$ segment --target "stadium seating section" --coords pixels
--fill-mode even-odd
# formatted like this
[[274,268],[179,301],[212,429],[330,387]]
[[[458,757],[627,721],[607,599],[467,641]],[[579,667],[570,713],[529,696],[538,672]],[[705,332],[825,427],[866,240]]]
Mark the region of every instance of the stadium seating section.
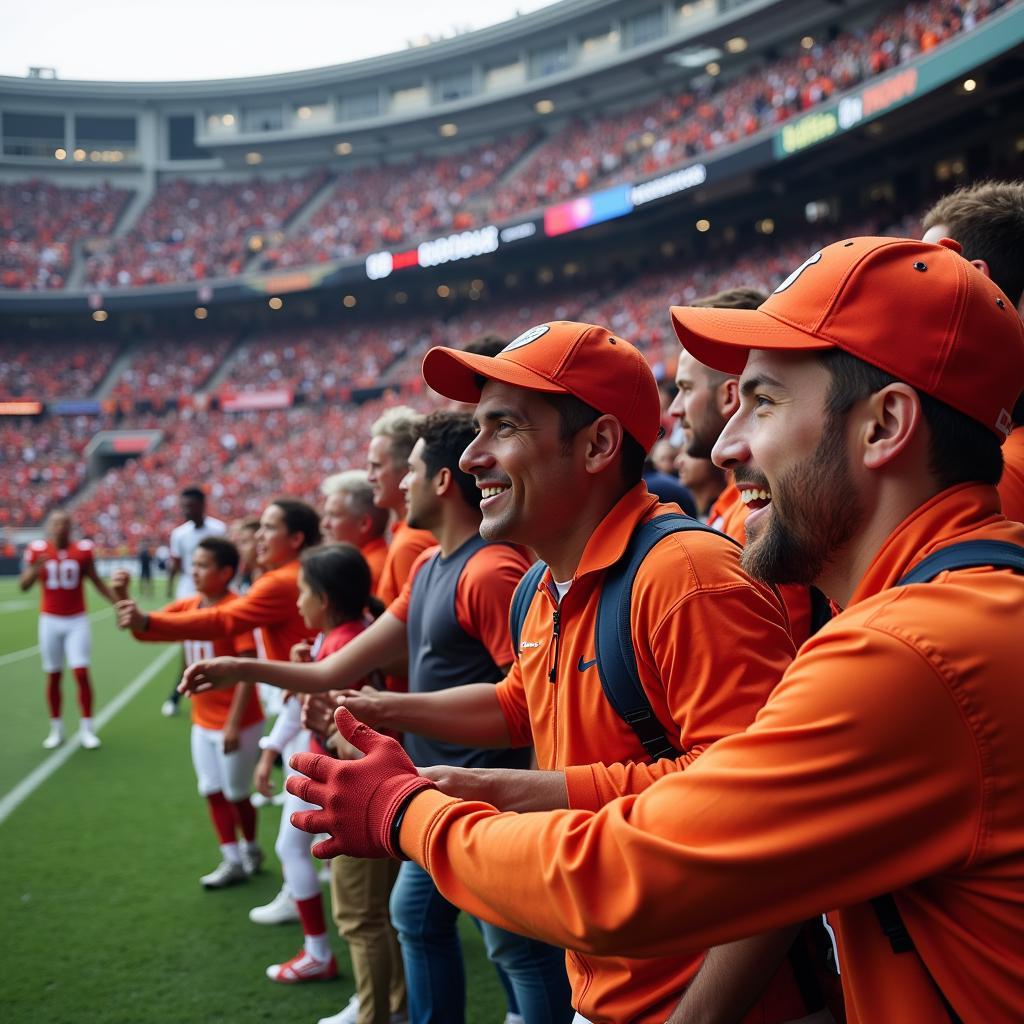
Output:
[[36,181],[0,186],[0,288],[58,288],[65,285],[77,242],[89,243],[83,278],[87,287],[110,288],[186,282],[239,274],[253,262],[264,269],[295,267],[349,258],[489,222],[501,221],[600,186],[654,174],[738,141],[815,106],[836,93],[886,71],[970,28],[1005,4],[1005,0],[918,0],[857,30],[841,32],[806,49],[795,39],[775,57],[758,56],[744,73],[727,81],[708,78],[700,87],[675,90],[623,112],[594,115],[555,128],[545,138],[531,131],[449,155],[356,169],[333,176],[325,167],[273,180],[254,176],[228,182],[164,180],[124,235],[112,235],[131,193],[108,185],[87,189],[61,187]]

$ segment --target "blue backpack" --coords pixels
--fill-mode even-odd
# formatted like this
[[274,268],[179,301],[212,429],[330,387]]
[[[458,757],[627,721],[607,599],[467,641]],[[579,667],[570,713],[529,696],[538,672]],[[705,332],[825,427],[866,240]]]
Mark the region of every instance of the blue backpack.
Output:
[[[606,698],[619,717],[631,727],[652,761],[677,757],[684,753],[669,740],[655,715],[641,683],[631,631],[630,610],[634,580],[641,564],[653,547],[665,537],[683,531],[701,531],[724,537],[739,548],[733,539],[694,519],[678,513],[665,513],[638,526],[619,560],[607,570],[599,603],[595,633],[595,654],[600,682]],[[526,572],[513,597],[510,613],[510,625],[514,650],[518,656],[522,628],[529,608],[547,565],[539,560]]]

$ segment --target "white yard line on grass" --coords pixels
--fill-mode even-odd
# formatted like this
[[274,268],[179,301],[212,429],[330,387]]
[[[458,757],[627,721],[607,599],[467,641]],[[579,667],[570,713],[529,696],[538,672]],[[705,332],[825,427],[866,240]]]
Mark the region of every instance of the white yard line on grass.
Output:
[[[31,647],[0,655],[0,666],[6,665],[22,659],[35,655],[39,653],[39,648],[37,644]],[[109,606],[87,616],[91,623],[100,619],[113,614],[114,608]]]
[[[77,732],[0,800],[0,824],[44,782],[62,766],[80,747]],[[180,654],[177,644],[165,649],[157,658],[110,701],[95,718],[95,726],[97,733],[117,714],[168,664]]]

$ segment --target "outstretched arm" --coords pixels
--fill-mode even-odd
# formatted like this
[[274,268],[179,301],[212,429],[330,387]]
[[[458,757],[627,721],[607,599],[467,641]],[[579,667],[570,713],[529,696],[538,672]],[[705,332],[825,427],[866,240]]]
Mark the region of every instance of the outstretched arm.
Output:
[[41,560],[27,564],[19,576],[18,584],[21,591],[28,591],[32,586],[40,577],[43,565]]
[[233,682],[262,682],[298,693],[316,693],[350,686],[392,659],[397,649],[406,650],[407,641],[405,625],[386,611],[379,619],[340,650],[321,661],[312,664],[223,657],[196,662],[187,668],[179,687],[181,693],[197,693],[229,687]]
[[101,595],[111,604],[116,604],[117,598],[111,590],[99,575],[93,562],[89,561],[85,570],[85,574],[91,581]]

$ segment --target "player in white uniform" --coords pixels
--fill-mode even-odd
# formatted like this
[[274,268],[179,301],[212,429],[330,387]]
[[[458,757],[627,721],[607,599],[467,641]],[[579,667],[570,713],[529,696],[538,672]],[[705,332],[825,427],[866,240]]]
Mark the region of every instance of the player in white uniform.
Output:
[[[180,491],[180,509],[185,521],[172,530],[169,543],[170,555],[168,578],[168,596],[180,600],[196,594],[191,573],[192,557],[201,540],[209,536],[221,536],[227,533],[226,523],[205,514],[205,494],[200,488],[192,486]],[[161,713],[169,718],[177,713],[180,694],[174,688],[161,707]]]
[[41,588],[41,607],[39,621],[39,644],[44,672],[47,676],[47,694],[50,711],[50,731],[43,745],[48,750],[56,747],[63,741],[61,679],[65,661],[69,664],[77,682],[81,715],[79,739],[83,747],[93,750],[101,745],[92,725],[92,689],[89,674],[91,635],[85,608],[83,580],[88,577],[106,601],[114,603],[114,596],[98,575],[94,562],[92,541],[71,542],[71,519],[67,512],[54,511],[47,521],[47,539],[34,541],[27,547],[24,567],[19,580],[20,590],[27,591],[39,580]]

